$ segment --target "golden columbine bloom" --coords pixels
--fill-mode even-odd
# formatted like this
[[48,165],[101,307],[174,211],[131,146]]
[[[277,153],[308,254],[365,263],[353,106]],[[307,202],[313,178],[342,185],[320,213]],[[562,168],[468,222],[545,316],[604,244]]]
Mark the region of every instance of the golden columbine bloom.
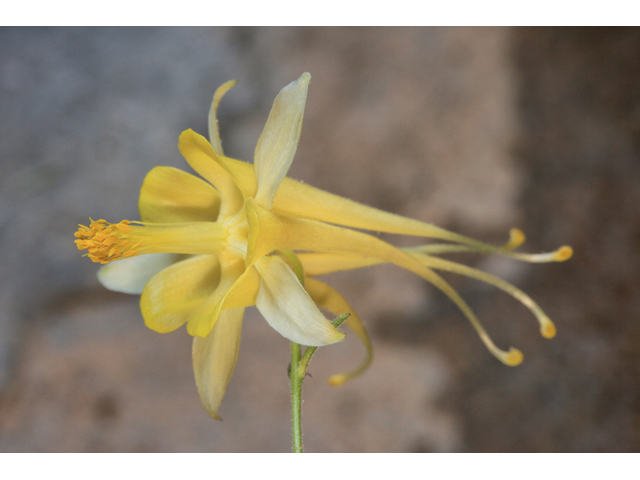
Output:
[[[518,253],[513,250],[524,242],[524,234],[515,228],[504,246],[492,246],[422,222],[387,213],[286,178],[299,141],[310,76],[306,73],[283,89],[276,98],[263,131],[257,143],[253,165],[224,156],[217,126],[216,111],[221,98],[236,82],[225,83],[215,92],[209,115],[209,141],[189,129],[179,136],[179,150],[190,165],[204,180],[172,167],[155,167],[143,181],[138,205],[142,222],[93,220],[75,233],[77,245],[92,261],[106,265],[97,273],[102,284],[113,291],[141,294],[141,309],[146,325],[159,333],[170,332],[186,323],[188,333],[193,336],[193,361],[197,387],[204,406],[213,417],[219,419],[218,409],[237,360],[244,308],[255,305],[270,325],[287,339],[303,345],[320,346],[340,341],[346,336],[331,325],[318,308],[337,314],[350,313],[347,323],[367,348],[365,360],[355,371],[330,377],[335,386],[364,371],[372,360],[372,347],[360,318],[340,294],[314,277],[324,274],[389,262],[414,272],[444,292],[468,318],[491,353],[508,366],[522,362],[522,352],[513,348],[506,352],[496,347],[464,300],[436,271],[451,271],[492,284],[512,295],[530,309],[540,323],[542,335],[550,339],[556,332],[552,322],[529,296],[505,281],[475,269],[443,259],[437,255],[453,252],[497,253],[528,262],[565,261],[573,255],[570,247],[564,246],[554,252],[541,254]],[[413,248],[399,248],[355,229],[417,236],[446,241]]]

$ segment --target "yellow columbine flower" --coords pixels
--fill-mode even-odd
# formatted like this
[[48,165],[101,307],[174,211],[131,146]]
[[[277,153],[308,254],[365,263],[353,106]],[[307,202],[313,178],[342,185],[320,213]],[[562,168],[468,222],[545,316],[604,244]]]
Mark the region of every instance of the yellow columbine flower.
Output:
[[[330,287],[312,277],[328,273],[389,262],[407,269],[431,282],[453,300],[477,330],[483,342],[496,357],[507,365],[518,365],[523,359],[519,350],[502,351],[495,346],[467,304],[434,270],[451,271],[490,283],[514,296],[533,312],[540,323],[542,335],[550,339],[556,333],[552,322],[526,294],[497,277],[435,256],[451,252],[496,253],[531,262],[564,261],[573,254],[569,246],[547,254],[525,254],[513,252],[524,240],[524,234],[515,228],[508,243],[500,247],[488,245],[423,222],[412,220],[371,208],[285,177],[296,151],[300,135],[310,75],[306,73],[279,92],[256,147],[253,165],[223,156],[215,112],[222,97],[236,82],[227,82],[215,92],[209,116],[209,141],[191,130],[181,133],[178,147],[188,163],[205,181],[172,167],[155,167],[144,180],[138,205],[142,222],[123,221],[113,224],[101,219],[79,228],[76,243],[93,262],[106,264],[97,275],[104,286],[115,291],[141,294],[141,309],[147,327],[162,333],[172,331],[186,323],[188,333],[194,336],[193,358],[197,389],[206,408],[215,419],[237,358],[244,308],[255,305],[272,327],[289,340],[305,345],[320,346],[338,342],[345,337],[319,312],[319,307],[335,314],[352,313],[346,323],[364,343],[368,355],[358,369],[329,379],[336,385],[362,372],[372,360],[372,348],[364,325],[345,299]],[[355,229],[428,237],[449,242],[402,249]]]

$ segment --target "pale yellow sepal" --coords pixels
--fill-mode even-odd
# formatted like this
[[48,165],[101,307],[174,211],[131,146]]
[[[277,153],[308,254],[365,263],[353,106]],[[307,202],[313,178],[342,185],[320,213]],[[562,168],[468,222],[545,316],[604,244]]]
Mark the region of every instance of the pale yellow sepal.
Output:
[[311,77],[310,73],[304,73],[299,79],[284,87],[275,99],[264,129],[257,143],[254,158],[254,164],[258,185],[258,189],[255,199],[258,204],[265,208],[269,209],[280,184],[286,175],[295,155],[301,132],[308,87]]
[[218,414],[218,410],[235,367],[239,350],[241,331],[244,309],[236,308],[222,312],[210,333],[204,338],[194,336],[192,354],[195,379],[200,398],[207,411],[214,419],[223,420]]
[[344,339],[345,334],[334,328],[331,324],[321,313],[309,295],[301,285],[295,274],[279,256],[270,256],[261,258],[254,263],[260,275],[261,285],[256,298],[256,306],[267,321],[273,328],[286,338],[295,343],[311,346],[321,346],[338,342]]
[[158,223],[178,223],[198,221],[215,221],[218,215],[220,206],[220,200],[217,192],[210,184],[197,177],[181,170],[171,167],[160,166],[152,169],[145,178],[140,193],[138,208],[143,222]]

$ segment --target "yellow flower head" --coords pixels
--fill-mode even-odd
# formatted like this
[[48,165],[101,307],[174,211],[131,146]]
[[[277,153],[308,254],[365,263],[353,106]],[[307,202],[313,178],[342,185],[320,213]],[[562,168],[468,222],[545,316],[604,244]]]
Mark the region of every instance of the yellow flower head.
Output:
[[[205,180],[171,167],[157,167],[150,171],[143,183],[138,206],[142,222],[123,221],[113,224],[101,219],[76,231],[76,244],[92,261],[106,265],[97,273],[104,286],[115,291],[141,294],[141,309],[146,325],[157,332],[170,332],[186,323],[188,333],[194,336],[193,358],[196,383],[203,403],[213,418],[219,418],[217,411],[236,363],[244,308],[255,305],[273,328],[289,340],[303,345],[320,346],[340,341],[346,336],[331,325],[318,308],[337,314],[351,313],[346,323],[366,346],[366,358],[356,370],[330,378],[335,386],[362,372],[372,361],[371,343],[361,320],[342,296],[315,276],[389,262],[418,274],[446,294],[468,318],[492,354],[509,366],[521,363],[523,354],[515,348],[505,352],[495,346],[465,301],[436,271],[450,271],[487,282],[509,293],[531,310],[540,323],[542,336],[552,338],[556,328],[538,305],[519,289],[487,273],[440,258],[441,254],[456,252],[496,253],[531,262],[565,261],[573,254],[567,245],[552,253],[526,254],[513,251],[525,241],[521,230],[512,229],[510,239],[504,246],[491,246],[422,222],[387,213],[286,178],[299,142],[310,74],[306,73],[279,92],[256,147],[253,165],[224,156],[217,126],[216,111],[221,98],[236,82],[225,83],[215,93],[209,115],[209,141],[189,129],[180,135],[179,149],[191,167]],[[419,236],[446,242],[411,248],[398,248],[360,230]]]

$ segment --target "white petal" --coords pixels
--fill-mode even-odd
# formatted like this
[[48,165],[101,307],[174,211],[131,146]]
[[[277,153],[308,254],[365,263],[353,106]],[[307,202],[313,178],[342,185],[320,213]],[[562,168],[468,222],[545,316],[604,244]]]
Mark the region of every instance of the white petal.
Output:
[[103,286],[110,290],[118,292],[133,294],[141,294],[145,285],[153,276],[186,256],[177,254],[162,253],[160,254],[152,254],[142,255],[112,262],[102,267],[97,273],[98,279]]
[[221,420],[217,412],[235,367],[239,348],[244,308],[237,308],[222,311],[215,325],[209,334],[204,338],[194,336],[192,354],[194,371],[196,383],[201,400],[210,415],[216,419]]
[[296,343],[312,346],[321,346],[341,341],[346,335],[333,327],[329,321],[324,317],[298,280],[295,274],[279,256],[269,256],[261,258],[254,264],[261,276],[261,285],[256,300],[256,306],[267,321],[273,328],[286,338]]
[[309,73],[304,73],[300,78],[283,88],[274,101],[273,105],[264,129],[258,141],[255,152],[254,162],[258,184],[258,188],[255,199],[257,203],[265,208],[269,209],[278,188],[286,174],[293,160],[300,137],[308,87],[311,77]]

